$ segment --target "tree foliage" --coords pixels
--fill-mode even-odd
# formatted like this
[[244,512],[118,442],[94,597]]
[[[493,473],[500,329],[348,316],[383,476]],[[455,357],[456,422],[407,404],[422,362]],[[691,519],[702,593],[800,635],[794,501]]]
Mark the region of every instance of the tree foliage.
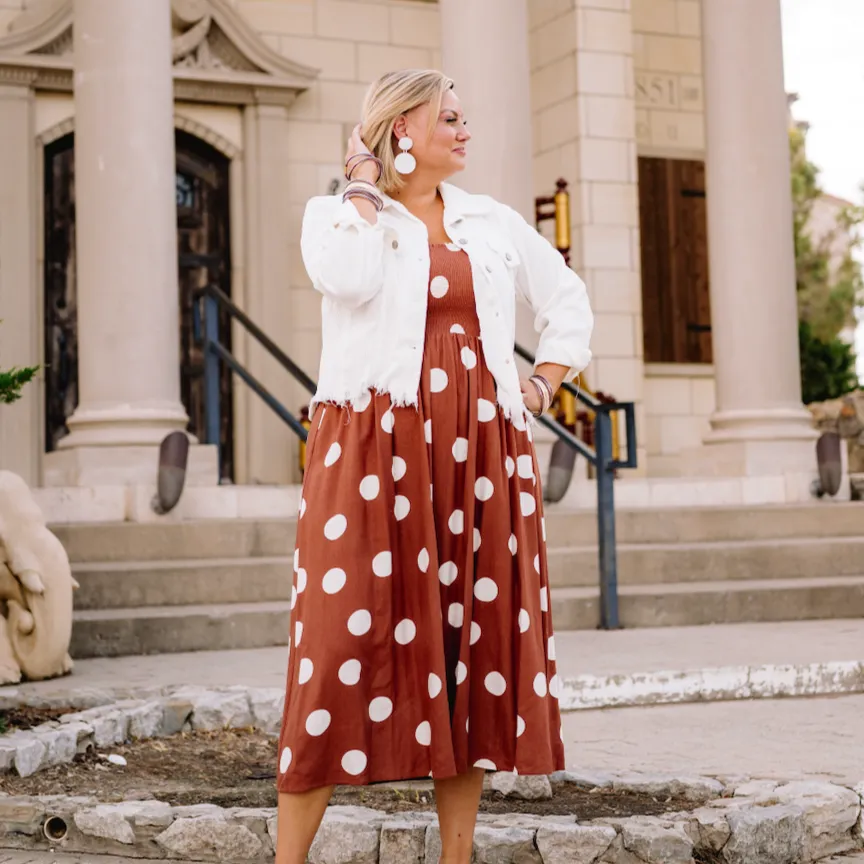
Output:
[[0,369],[0,404],[8,404],[20,400],[22,388],[33,379],[38,371],[38,367],[32,367],[18,368],[14,367],[10,369]]
[[844,329],[855,325],[855,309],[864,294],[864,278],[856,254],[861,247],[860,227],[864,221],[864,208],[851,205],[837,211],[834,227],[817,237],[813,230],[814,209],[824,194],[819,182],[819,169],[807,159],[804,132],[796,128],[790,134],[794,236],[796,264],[796,287],[800,323],[799,338],[803,396],[806,403],[839,396],[857,386],[854,348],[838,337]]

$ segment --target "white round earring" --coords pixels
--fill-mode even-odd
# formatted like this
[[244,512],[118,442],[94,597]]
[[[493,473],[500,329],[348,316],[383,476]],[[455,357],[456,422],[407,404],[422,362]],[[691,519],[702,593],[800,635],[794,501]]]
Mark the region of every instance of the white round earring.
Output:
[[413,139],[406,136],[399,139],[398,146],[402,152],[397,155],[394,161],[395,167],[398,173],[405,175],[412,173],[416,168],[416,158],[409,152],[414,144]]

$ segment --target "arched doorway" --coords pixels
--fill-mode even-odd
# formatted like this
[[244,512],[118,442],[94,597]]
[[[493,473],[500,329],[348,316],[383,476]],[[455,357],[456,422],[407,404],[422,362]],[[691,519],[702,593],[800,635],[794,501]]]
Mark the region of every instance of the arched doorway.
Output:
[[[208,144],[185,131],[175,131],[176,158],[175,190],[177,211],[179,307],[180,318],[179,357],[182,400],[190,419],[188,431],[201,439],[204,429],[203,357],[194,342],[192,310],[195,289],[212,282],[231,296],[229,158]],[[78,404],[77,329],[75,269],[75,220],[74,133],[70,133],[44,147],[44,308],[45,422],[46,451],[56,450],[59,440],[68,433],[66,421]],[[222,371],[221,478],[234,479],[233,396],[230,372]],[[222,342],[230,348],[230,323],[226,320],[219,322]]]

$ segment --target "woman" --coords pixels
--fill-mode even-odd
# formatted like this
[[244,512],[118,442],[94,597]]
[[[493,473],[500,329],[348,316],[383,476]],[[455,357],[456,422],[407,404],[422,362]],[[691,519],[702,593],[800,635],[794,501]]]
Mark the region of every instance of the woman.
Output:
[[[345,195],[311,199],[304,218],[301,248],[310,279],[323,296],[323,353],[307,453],[307,470],[298,528],[288,682],[279,750],[278,864],[302,864],[335,786],[432,776],[439,815],[444,863],[468,863],[485,770],[549,773],[564,767],[538,472],[526,411],[540,415],[561,383],[587,366],[593,321],[584,286],[558,253],[514,211],[485,196],[468,194],[443,182],[464,167],[470,135],[451,81],[435,71],[404,71],[386,75],[372,86],[348,147]],[[533,307],[540,338],[535,375],[520,382],[513,357],[516,293]]]

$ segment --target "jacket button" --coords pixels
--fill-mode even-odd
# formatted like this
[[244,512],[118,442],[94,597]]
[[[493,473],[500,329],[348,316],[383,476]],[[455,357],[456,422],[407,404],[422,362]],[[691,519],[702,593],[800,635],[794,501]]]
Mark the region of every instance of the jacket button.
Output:
[[393,250],[398,249],[399,244],[397,240],[393,240],[392,243],[392,248],[395,249]]

